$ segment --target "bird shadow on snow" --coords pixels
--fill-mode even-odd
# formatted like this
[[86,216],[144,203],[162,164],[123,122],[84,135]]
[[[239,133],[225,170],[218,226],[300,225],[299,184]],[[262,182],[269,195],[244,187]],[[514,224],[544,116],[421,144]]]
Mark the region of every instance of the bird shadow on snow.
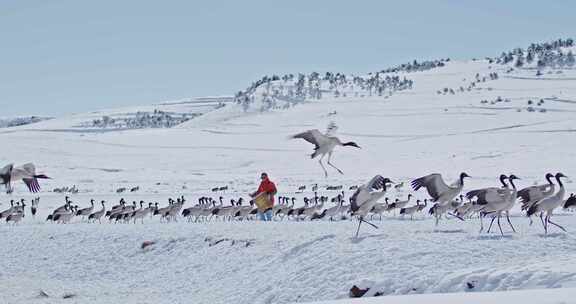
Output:
[[322,236],[296,246],[291,249],[283,255],[282,260],[285,261],[293,257],[294,257],[300,252],[308,247],[325,240],[332,239],[336,237],[333,233],[328,235]]
[[538,237],[545,238],[552,238],[567,239],[568,237],[569,236],[565,233],[559,232],[555,233],[551,233],[547,234],[547,235],[543,233],[537,234]]
[[415,233],[436,233],[451,234],[466,233],[466,231],[462,229],[435,229],[433,230],[425,230],[415,231]]
[[351,237],[350,239],[351,243],[359,243],[367,239],[381,239],[386,237],[386,235],[384,234],[369,234],[371,235],[367,235],[358,237]]
[[511,235],[505,235],[495,234],[487,235],[489,234],[485,234],[483,235],[477,235],[476,237],[472,237],[473,239],[480,240],[496,240],[507,239],[509,240],[515,238]]

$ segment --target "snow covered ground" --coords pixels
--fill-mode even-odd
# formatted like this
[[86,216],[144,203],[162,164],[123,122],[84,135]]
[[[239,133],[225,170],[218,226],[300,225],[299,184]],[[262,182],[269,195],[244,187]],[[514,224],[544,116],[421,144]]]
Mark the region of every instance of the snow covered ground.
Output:
[[574,303],[575,288],[563,288],[561,289],[538,289],[517,291],[497,292],[471,293],[430,294],[426,295],[402,296],[394,296],[374,298],[353,299],[346,301],[332,301],[314,302],[318,304],[378,304],[382,303],[395,304],[424,303],[446,303],[446,304],[471,302],[480,304],[487,303],[534,303],[545,304]]
[[[337,192],[324,190],[325,185],[344,185],[344,189],[365,182],[377,173],[406,184],[410,179],[434,172],[442,173],[451,182],[463,170],[473,177],[465,184],[465,190],[498,185],[497,175],[513,173],[520,177],[519,187],[542,183],[545,172],[561,172],[576,180],[573,164],[575,155],[576,70],[565,69],[562,74],[545,74],[540,80],[532,70],[518,70],[506,74],[507,67],[482,61],[448,62],[445,67],[402,75],[414,81],[413,89],[397,92],[389,97],[329,97],[270,112],[244,112],[240,106],[230,103],[216,110],[214,102],[162,104],[162,110],[203,114],[172,129],[145,129],[97,132],[75,128],[78,123],[107,115],[155,110],[159,105],[72,115],[30,125],[0,130],[3,149],[0,164],[34,162],[40,171],[54,178],[42,183],[40,213],[35,220],[28,214],[20,225],[0,225],[0,294],[7,303],[211,303],[285,303],[346,299],[352,284],[388,295],[405,295],[409,302],[413,294],[445,293],[560,288],[573,295],[576,284],[574,221],[573,213],[559,211],[556,220],[567,228],[568,234],[555,230],[545,237],[538,223],[531,227],[516,209],[512,220],[519,233],[511,233],[504,223],[506,235],[478,233],[478,220],[443,220],[437,228],[431,218],[420,215],[413,222],[389,214],[379,223],[379,230],[364,226],[358,239],[353,238],[355,221],[275,222],[160,223],[158,219],[146,219],[144,224],[87,224],[77,219],[70,225],[47,224],[43,220],[52,209],[63,204],[63,194],[49,192],[57,187],[77,185],[79,193],[71,196],[74,202],[85,208],[91,198],[115,204],[121,198],[166,204],[167,198],[185,195],[191,207],[199,196],[223,196],[226,202],[244,196],[256,187],[260,172],[267,171],[284,196],[312,196],[311,192],[296,194],[298,186],[319,183],[320,194],[334,196]],[[326,180],[318,163],[307,158],[312,148],[302,141],[288,140],[289,135],[312,128],[324,130],[331,120],[338,124],[340,138],[357,142],[363,149],[338,149],[332,161],[345,172],[343,176],[332,170]],[[0,209],[6,209],[10,199],[33,198],[20,183],[12,195],[0,194]],[[471,91],[458,91],[459,86],[467,87],[477,74],[486,75],[495,71],[501,77],[478,84]],[[116,194],[117,188],[140,186],[139,192]],[[392,191],[389,198],[404,198],[409,192],[407,185],[400,192]],[[229,190],[222,194],[209,192],[212,187],[228,185]],[[444,88],[454,88],[455,94],[437,94]],[[154,245],[141,250],[142,241],[156,241]],[[568,193],[576,190],[570,180],[567,184]],[[427,197],[423,191],[414,194],[419,200]],[[61,299],[67,292],[75,295],[74,299]],[[41,289],[51,297],[38,297]],[[544,105],[527,104],[544,99]]]

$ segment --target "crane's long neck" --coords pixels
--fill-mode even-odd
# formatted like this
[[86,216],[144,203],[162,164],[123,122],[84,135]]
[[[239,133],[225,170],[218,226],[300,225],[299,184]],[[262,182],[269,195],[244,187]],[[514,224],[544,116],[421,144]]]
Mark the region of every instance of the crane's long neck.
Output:
[[510,184],[514,190],[515,191],[516,191],[516,187],[512,179],[509,180]]
[[504,188],[508,188],[508,186],[505,181],[505,177],[501,177],[500,180],[501,184],[502,182],[502,187]]
[[512,192],[510,196],[510,200],[513,204],[516,201],[517,197],[517,189],[514,183],[514,181],[513,179],[509,179],[510,184],[512,187]]
[[546,178],[546,179],[550,185],[554,185],[554,184],[551,179],[552,177],[551,175],[547,175]]
[[560,177],[556,177],[556,180],[561,189],[564,189],[564,186],[562,182],[561,181]]

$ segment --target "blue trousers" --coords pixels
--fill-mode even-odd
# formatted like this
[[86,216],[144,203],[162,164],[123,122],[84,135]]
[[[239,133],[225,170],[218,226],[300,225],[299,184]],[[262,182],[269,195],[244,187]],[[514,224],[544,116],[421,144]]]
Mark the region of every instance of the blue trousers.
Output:
[[259,219],[262,221],[271,221],[272,219],[272,211],[271,209],[264,212],[260,212],[259,210]]

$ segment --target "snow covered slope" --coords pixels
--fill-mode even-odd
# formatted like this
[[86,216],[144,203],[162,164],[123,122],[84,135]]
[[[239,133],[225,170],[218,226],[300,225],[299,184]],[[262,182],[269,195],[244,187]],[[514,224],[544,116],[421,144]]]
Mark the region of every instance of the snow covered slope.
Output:
[[[534,70],[480,61],[448,61],[444,66],[424,71],[394,74],[413,81],[413,88],[382,95],[340,94],[325,91],[322,97],[264,111],[247,111],[243,105],[230,102],[217,109],[215,102],[163,104],[161,111],[203,114],[172,128],[116,130],[111,133],[78,128],[77,124],[110,115],[155,110],[159,105],[76,115],[0,131],[2,150],[0,164],[34,161],[39,170],[54,178],[43,182],[39,218],[26,217],[18,226],[0,226],[3,244],[0,248],[0,293],[11,303],[53,303],[65,293],[74,293],[79,303],[282,303],[344,299],[354,284],[390,295],[460,292],[469,291],[468,282],[474,286],[471,291],[497,291],[519,289],[576,287],[574,219],[568,211],[555,218],[570,231],[543,236],[538,223],[532,226],[521,216],[511,218],[519,232],[502,237],[478,233],[478,220],[446,220],[436,229],[431,218],[420,216],[414,222],[390,215],[378,223],[379,231],[364,226],[359,239],[352,238],[355,222],[339,221],[263,223],[253,222],[184,223],[160,223],[157,218],[146,219],[144,225],[86,224],[77,219],[70,225],[46,224],[43,220],[53,208],[63,204],[63,194],[50,192],[53,188],[76,185],[80,191],[71,199],[84,208],[92,198],[114,204],[120,199],[165,203],[168,197],[186,195],[190,207],[202,195],[229,198],[245,197],[256,187],[260,172],[267,171],[283,195],[301,198],[313,193],[295,193],[299,185],[319,184],[321,194],[336,195],[324,189],[326,185],[357,185],[380,173],[400,183],[433,172],[440,172],[451,182],[463,170],[472,176],[464,189],[498,185],[497,175],[513,173],[522,178],[521,187],[543,182],[544,173],[561,171],[574,179],[574,138],[576,113],[576,70],[567,68],[537,76]],[[309,159],[310,146],[301,141],[287,139],[290,134],[313,128],[324,130],[331,121],[337,123],[340,138],[357,142],[363,149],[339,149],[332,160],[345,172],[343,176],[332,170],[326,180],[317,162]],[[0,195],[1,210],[7,207],[10,199],[32,198],[20,183],[12,195]],[[391,191],[389,198],[404,197],[410,192],[406,185],[401,191]],[[140,186],[139,192],[116,194],[117,188]],[[226,193],[210,193],[212,186],[230,186]],[[157,243],[144,251],[139,246],[146,239]],[[40,289],[45,291],[51,298],[37,298]],[[576,190],[571,182],[567,183],[568,192]],[[417,192],[418,200],[427,197],[424,192]],[[229,239],[211,246],[213,240]]]

